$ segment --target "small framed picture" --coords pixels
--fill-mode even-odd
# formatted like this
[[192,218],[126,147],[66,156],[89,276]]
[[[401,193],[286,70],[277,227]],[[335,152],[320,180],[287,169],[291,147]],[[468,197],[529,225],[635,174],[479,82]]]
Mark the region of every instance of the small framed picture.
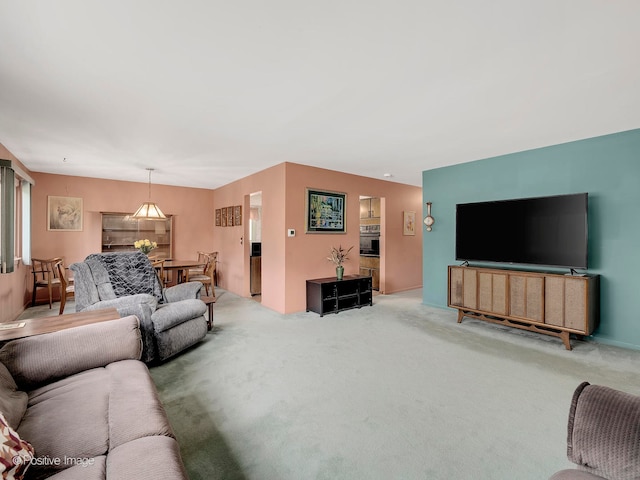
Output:
[[227,226],[234,226],[234,222],[233,207],[231,206],[229,207],[227,207]]
[[221,216],[221,209],[216,209],[215,212],[215,226],[221,226],[221,221],[222,223]]
[[234,226],[238,226],[242,225],[242,206],[238,205],[233,207],[234,209],[233,213],[234,219]]
[[226,227],[227,225],[227,211],[226,207],[221,209],[221,225],[222,227]]
[[403,235],[407,236],[410,235],[415,235],[416,224],[415,219],[416,219],[416,215],[414,211],[403,211]]
[[83,231],[83,199],[78,197],[48,196],[47,217],[47,229],[51,231]]

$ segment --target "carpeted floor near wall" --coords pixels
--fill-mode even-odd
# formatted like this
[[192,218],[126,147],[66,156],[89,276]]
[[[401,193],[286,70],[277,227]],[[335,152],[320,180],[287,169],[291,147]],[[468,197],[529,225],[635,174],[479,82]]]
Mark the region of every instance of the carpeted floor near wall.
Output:
[[582,380],[640,394],[640,385],[634,380],[640,368],[640,352],[573,340],[574,350],[567,352],[559,339],[466,319],[457,325],[455,312],[421,305],[421,290],[375,297],[374,306],[321,317],[314,313],[278,314],[251,300],[218,290],[214,329],[201,344],[151,370],[179,442],[190,480],[232,479],[279,480],[322,479],[545,479],[558,470],[572,466],[566,459],[566,427],[571,395]]

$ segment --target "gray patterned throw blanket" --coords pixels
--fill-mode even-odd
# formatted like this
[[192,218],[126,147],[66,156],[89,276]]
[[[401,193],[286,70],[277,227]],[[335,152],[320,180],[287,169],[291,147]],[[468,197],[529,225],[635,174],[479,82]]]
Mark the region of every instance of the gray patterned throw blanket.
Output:
[[162,298],[162,291],[154,268],[146,255],[140,252],[132,252],[134,253],[122,252],[124,253],[100,254],[91,254],[85,260],[95,260],[102,264],[107,272],[114,292],[117,297],[125,296],[144,293],[153,295],[160,301]]

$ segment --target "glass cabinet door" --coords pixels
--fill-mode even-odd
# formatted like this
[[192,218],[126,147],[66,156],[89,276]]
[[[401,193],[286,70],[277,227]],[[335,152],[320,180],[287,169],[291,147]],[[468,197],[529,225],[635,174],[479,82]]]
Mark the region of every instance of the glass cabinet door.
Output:
[[131,214],[119,213],[106,213],[102,212],[102,252],[109,252],[136,251],[134,241],[147,239],[152,242],[156,242],[158,247],[149,254],[160,258],[167,259],[172,258],[172,217],[168,215],[166,220],[139,220],[131,218]]

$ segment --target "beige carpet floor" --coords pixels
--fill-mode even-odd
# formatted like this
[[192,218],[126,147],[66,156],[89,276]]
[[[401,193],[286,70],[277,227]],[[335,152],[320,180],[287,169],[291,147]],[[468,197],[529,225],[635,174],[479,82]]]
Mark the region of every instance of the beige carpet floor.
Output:
[[566,459],[566,425],[571,396],[576,386],[584,380],[640,394],[637,374],[640,368],[640,352],[572,339],[574,349],[567,352],[559,339],[468,319],[457,325],[455,312],[421,305],[421,291],[376,296],[374,306],[321,317],[314,313],[278,314],[253,301],[220,290],[215,309],[215,328],[202,343],[151,371],[181,446],[183,457],[191,479],[493,479],[545,479],[557,470],[572,466]]

